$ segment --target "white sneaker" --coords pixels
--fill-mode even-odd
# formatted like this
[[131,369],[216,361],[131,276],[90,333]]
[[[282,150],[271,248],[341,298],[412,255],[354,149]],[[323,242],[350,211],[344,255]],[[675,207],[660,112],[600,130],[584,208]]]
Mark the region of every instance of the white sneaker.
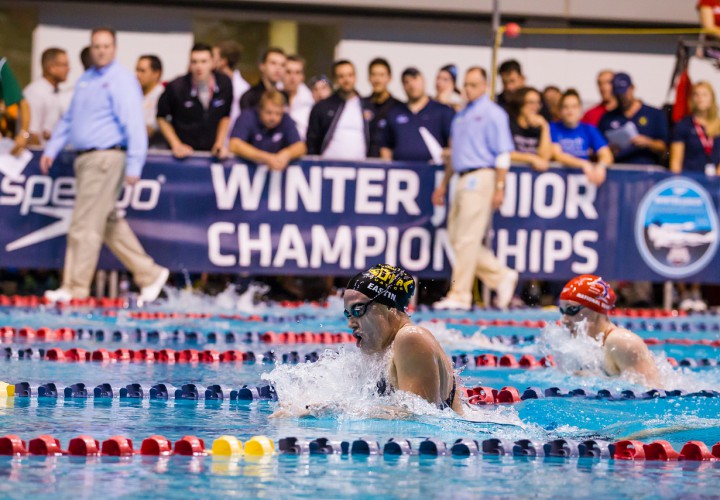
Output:
[[499,284],[496,289],[496,306],[500,309],[505,309],[510,305],[516,289],[519,275],[516,270],[511,270]]
[[465,303],[446,297],[432,304],[432,308],[435,310],[453,310],[468,311],[472,308],[471,304]]
[[701,299],[694,299],[693,302],[692,309],[696,312],[703,312],[707,311],[707,304]]
[[149,303],[155,301],[161,292],[163,287],[167,281],[169,276],[169,270],[166,268],[162,268],[159,276],[154,282],[147,286],[141,288],[141,291],[139,299],[144,303]]
[[681,301],[678,307],[683,311],[687,311],[694,310],[695,304],[695,300],[689,297],[684,297]]
[[69,302],[73,298],[71,292],[68,290],[63,288],[59,288],[55,290],[48,290],[44,293],[44,297],[49,301],[53,303],[60,302]]

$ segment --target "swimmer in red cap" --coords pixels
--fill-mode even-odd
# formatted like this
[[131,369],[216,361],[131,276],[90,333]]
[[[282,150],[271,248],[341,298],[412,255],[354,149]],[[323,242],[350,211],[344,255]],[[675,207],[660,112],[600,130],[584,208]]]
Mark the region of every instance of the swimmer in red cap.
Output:
[[392,349],[392,356],[386,377],[378,382],[378,390],[382,396],[396,389],[416,394],[442,409],[450,408],[461,414],[461,399],[458,390],[459,386],[450,359],[430,331],[413,323],[406,311],[415,288],[415,280],[401,268],[387,265],[377,265],[355,276],[349,281],[344,296],[345,315],[361,352],[372,355],[382,354]]
[[659,389],[660,379],[657,365],[642,338],[628,330],[618,327],[611,322],[608,315],[615,305],[616,296],[610,285],[601,278],[593,275],[581,275],[569,281],[561,291],[559,307],[564,324],[575,336],[586,327],[587,335],[603,344],[605,370],[609,376],[625,375],[634,382]]

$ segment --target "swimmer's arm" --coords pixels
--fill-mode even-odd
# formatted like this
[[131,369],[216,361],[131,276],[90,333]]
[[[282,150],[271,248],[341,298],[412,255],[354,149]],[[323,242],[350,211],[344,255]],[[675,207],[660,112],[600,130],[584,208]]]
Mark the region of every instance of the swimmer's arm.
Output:
[[414,332],[400,332],[395,340],[393,360],[397,374],[397,389],[415,394],[423,398],[432,404],[437,405],[440,401],[440,387],[439,372],[434,351],[431,344],[424,336]]
[[621,373],[631,371],[641,375],[650,386],[657,387],[660,382],[659,372],[655,361],[641,338],[636,336],[617,335],[608,337],[606,343],[606,348],[609,356]]

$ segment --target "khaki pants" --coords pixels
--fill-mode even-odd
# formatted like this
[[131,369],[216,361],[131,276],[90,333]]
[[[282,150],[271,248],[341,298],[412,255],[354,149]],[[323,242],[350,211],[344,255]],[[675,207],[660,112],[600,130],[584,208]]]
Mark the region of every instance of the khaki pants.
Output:
[[162,268],[155,263],[151,257],[147,255],[125,219],[116,214],[116,202],[125,177],[125,153],[118,150],[107,150],[87,153],[76,158],[74,165],[76,180],[76,199],[67,241],[62,288],[69,290],[74,298],[84,298],[88,296],[102,246],[104,242],[132,274],[137,285],[141,287],[147,286],[157,279]]
[[465,175],[459,178],[448,218],[448,231],[455,255],[451,286],[447,298],[468,304],[472,304],[472,293],[475,277],[494,290],[510,270],[499,261],[489,248],[483,246],[482,241],[487,231],[493,213],[492,200],[495,189],[496,171],[491,168],[486,168]]

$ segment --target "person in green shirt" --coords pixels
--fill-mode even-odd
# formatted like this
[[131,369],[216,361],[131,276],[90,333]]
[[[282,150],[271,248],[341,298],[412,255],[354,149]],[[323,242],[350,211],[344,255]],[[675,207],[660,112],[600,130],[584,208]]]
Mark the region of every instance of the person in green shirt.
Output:
[[17,155],[25,148],[29,135],[30,116],[29,107],[23,96],[21,88],[7,61],[7,57],[0,58],[0,98],[4,101],[6,110],[14,105],[18,105],[18,111],[16,131],[14,138],[15,145],[12,150],[12,154]]

